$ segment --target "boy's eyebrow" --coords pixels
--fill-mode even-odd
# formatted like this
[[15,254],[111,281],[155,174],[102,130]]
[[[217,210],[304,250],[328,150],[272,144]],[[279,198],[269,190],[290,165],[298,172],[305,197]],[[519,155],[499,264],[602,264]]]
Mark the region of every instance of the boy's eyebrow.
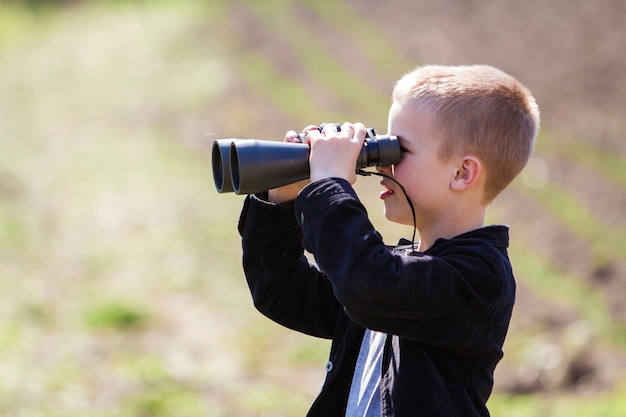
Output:
[[401,136],[396,136],[398,140],[399,144],[401,148],[407,148],[407,144],[410,143],[410,142],[406,140]]

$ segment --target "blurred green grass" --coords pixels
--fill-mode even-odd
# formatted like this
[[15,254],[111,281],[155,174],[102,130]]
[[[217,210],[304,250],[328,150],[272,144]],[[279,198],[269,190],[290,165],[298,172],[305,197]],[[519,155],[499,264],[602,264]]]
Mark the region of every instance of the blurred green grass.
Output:
[[[4,319],[0,325],[0,415],[23,416],[240,415],[254,413],[260,397],[246,385],[263,378],[251,374],[257,370],[237,365],[262,360],[253,343],[237,332],[240,326],[268,326],[252,309],[238,262],[240,251],[235,225],[242,198],[216,195],[210,174],[208,151],[212,125],[211,108],[229,79],[227,69],[216,53],[199,53],[219,49],[214,40],[195,37],[213,17],[211,4],[160,2],[155,5],[136,4],[82,5],[32,14],[18,7],[2,7],[0,16],[3,38],[1,51],[0,154],[0,286],[5,296],[0,304]],[[304,352],[311,347],[288,334],[286,351]],[[287,405],[273,408],[303,409],[308,401],[302,392]],[[261,382],[267,392],[278,392],[280,384]],[[293,353],[294,367],[309,360]]]
[[[260,132],[268,136],[318,120],[367,116],[382,130],[387,106],[384,95],[368,90],[334,61],[332,51],[314,41],[307,28],[290,38],[288,28],[271,28],[278,11],[287,20],[290,2],[246,3],[263,26],[299,52],[297,65],[309,71],[304,84],[279,75],[270,56],[244,47],[241,33],[231,28],[230,11],[238,3],[164,0],[151,2],[86,2],[34,10],[14,2],[0,6],[0,241],[0,288],[5,295],[0,302],[0,416],[186,416],[303,415],[321,385],[328,343],[292,333],[266,320],[253,310],[240,268],[240,247],[235,225],[243,198],[215,193],[209,168],[209,148],[217,128],[237,127],[239,134],[263,128],[263,114],[282,113],[294,126],[267,126]],[[569,396],[541,398],[505,395],[497,392],[489,402],[494,415],[526,416],[603,415],[623,409],[623,385],[591,402]],[[532,284],[549,296],[562,277],[530,252],[516,251],[522,273],[536,278]],[[607,313],[594,294],[585,299],[585,288],[573,283],[565,289],[559,284],[560,301],[577,306],[589,320],[603,323]],[[394,62],[394,50],[379,47],[385,37],[362,21],[359,37],[367,37],[369,59],[383,65],[376,70],[393,79],[399,75],[383,63]],[[307,84],[338,97],[337,112],[306,106]],[[370,210],[374,222],[391,242],[407,232],[404,228],[383,226],[381,210]],[[315,2],[310,10],[341,30],[330,2]],[[267,105],[262,109],[228,96],[239,85]],[[512,343],[511,357],[523,356],[524,343]],[[556,193],[552,205],[556,214],[567,197]],[[376,196],[363,196],[368,207],[377,205]],[[362,93],[356,101],[348,101],[354,89]],[[602,334],[610,334],[615,328],[602,326]],[[583,223],[581,233],[594,237]]]

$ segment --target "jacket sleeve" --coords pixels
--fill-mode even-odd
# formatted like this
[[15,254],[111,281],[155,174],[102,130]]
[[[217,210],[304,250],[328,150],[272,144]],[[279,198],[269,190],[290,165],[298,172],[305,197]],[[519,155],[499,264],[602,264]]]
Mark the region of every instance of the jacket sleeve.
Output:
[[451,348],[467,349],[480,338],[490,319],[490,313],[508,300],[503,299],[502,276],[509,263],[496,250],[478,241],[440,245],[437,254],[395,255],[386,247],[368,219],[365,209],[358,200],[350,184],[340,178],[313,182],[302,191],[296,202],[296,215],[303,228],[305,249],[313,253],[319,266],[331,282],[336,296],[350,318],[365,327],[425,343]]
[[302,245],[302,231],[295,219],[293,203],[275,204],[264,201],[251,194],[245,200],[238,227],[242,239],[244,272],[256,308],[265,315],[280,324],[295,330],[318,337],[331,338],[332,336],[339,305],[333,294],[333,289],[326,277],[305,255]]

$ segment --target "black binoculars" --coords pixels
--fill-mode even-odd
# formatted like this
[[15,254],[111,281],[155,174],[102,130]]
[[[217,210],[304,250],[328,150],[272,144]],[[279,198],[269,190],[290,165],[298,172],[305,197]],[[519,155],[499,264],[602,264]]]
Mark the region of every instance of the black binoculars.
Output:
[[[290,143],[249,139],[232,139],[219,139],[214,142],[212,150],[212,164],[214,181],[217,191],[221,193],[233,191],[237,194],[249,194],[261,192],[309,178],[309,160],[310,146],[305,143]],[[399,143],[396,136],[377,136],[373,128],[367,128],[367,135],[357,161],[355,170],[373,166],[379,166],[383,167],[398,163],[401,155]],[[305,142],[305,135],[300,135],[301,142]]]

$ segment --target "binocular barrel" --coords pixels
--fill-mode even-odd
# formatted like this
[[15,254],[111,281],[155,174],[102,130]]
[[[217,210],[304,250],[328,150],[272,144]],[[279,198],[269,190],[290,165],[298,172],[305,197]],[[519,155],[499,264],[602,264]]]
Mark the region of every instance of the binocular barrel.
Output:
[[[214,182],[218,193],[233,192],[237,194],[249,194],[261,192],[309,178],[309,158],[310,148],[308,144],[289,143],[251,139],[233,139],[218,139],[213,143],[212,154],[212,163]],[[374,136],[373,129],[364,142],[356,164],[355,170],[372,166],[388,166],[400,162],[400,147],[396,136]]]

